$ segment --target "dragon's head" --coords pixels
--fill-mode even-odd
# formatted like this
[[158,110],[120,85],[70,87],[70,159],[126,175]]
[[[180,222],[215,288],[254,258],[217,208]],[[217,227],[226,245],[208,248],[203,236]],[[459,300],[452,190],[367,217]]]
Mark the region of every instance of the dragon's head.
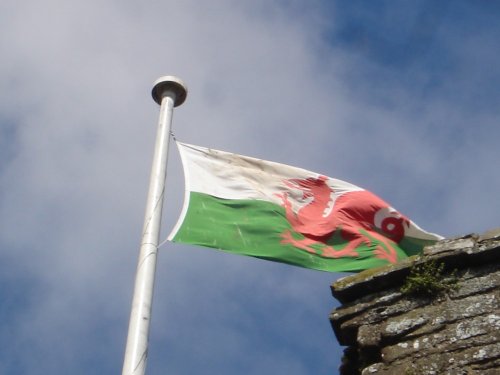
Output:
[[314,190],[321,187],[326,186],[326,182],[328,179],[328,177],[320,175],[318,178],[314,178],[310,177],[305,179],[289,179],[284,181],[285,185],[289,187],[289,188],[301,190],[303,194],[303,199],[310,197],[314,195]]

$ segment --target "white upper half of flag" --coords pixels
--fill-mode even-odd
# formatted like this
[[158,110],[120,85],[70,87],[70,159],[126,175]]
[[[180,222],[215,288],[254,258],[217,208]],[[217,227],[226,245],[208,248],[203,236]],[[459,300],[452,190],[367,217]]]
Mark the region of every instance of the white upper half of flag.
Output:
[[[187,191],[198,192],[225,199],[256,199],[269,201],[280,204],[281,200],[276,194],[285,191],[290,192],[290,188],[285,185],[284,181],[295,179],[318,178],[320,174],[303,169],[287,165],[198,146],[177,142],[184,167]],[[338,197],[346,192],[364,190],[360,187],[338,179],[328,178],[328,183]]]

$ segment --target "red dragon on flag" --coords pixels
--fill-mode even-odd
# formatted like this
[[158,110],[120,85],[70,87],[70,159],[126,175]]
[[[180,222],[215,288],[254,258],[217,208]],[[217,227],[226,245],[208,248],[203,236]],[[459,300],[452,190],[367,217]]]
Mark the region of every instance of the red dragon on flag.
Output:
[[[362,245],[373,247],[375,256],[393,263],[397,262],[397,254],[392,243],[398,243],[404,238],[405,230],[410,225],[410,221],[377,196],[365,190],[350,191],[338,194],[328,185],[329,178],[324,175],[318,178],[296,179],[284,180],[285,186],[302,192],[302,200],[307,202],[295,212],[289,199],[289,192],[275,194],[282,199],[287,219],[292,226],[292,230],[286,230],[281,235],[283,244],[290,244],[296,247],[315,254],[319,251],[321,256],[334,258],[345,257],[356,257],[360,254],[355,250]],[[342,249],[337,249],[329,243],[334,235],[339,235],[347,243]]]

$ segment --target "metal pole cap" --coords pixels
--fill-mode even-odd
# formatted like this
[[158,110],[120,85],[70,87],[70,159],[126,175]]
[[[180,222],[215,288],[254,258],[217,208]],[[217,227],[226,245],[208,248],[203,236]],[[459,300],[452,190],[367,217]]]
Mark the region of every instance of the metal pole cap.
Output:
[[174,76],[162,76],[154,82],[154,86],[152,90],[152,96],[155,102],[160,105],[165,93],[169,91],[175,94],[174,103],[174,107],[180,106],[185,100],[187,95],[187,87],[182,80]]

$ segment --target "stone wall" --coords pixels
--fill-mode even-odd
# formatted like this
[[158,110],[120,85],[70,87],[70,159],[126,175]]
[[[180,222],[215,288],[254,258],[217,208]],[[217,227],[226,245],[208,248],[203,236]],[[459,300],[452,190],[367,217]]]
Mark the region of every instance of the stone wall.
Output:
[[500,374],[500,229],[483,234],[443,240],[425,249],[423,256],[410,258],[396,265],[366,271],[340,279],[332,285],[332,293],[343,305],[331,313],[330,320],[339,344],[346,346],[339,374],[344,375],[392,374],[403,375],[423,374],[484,375]]

